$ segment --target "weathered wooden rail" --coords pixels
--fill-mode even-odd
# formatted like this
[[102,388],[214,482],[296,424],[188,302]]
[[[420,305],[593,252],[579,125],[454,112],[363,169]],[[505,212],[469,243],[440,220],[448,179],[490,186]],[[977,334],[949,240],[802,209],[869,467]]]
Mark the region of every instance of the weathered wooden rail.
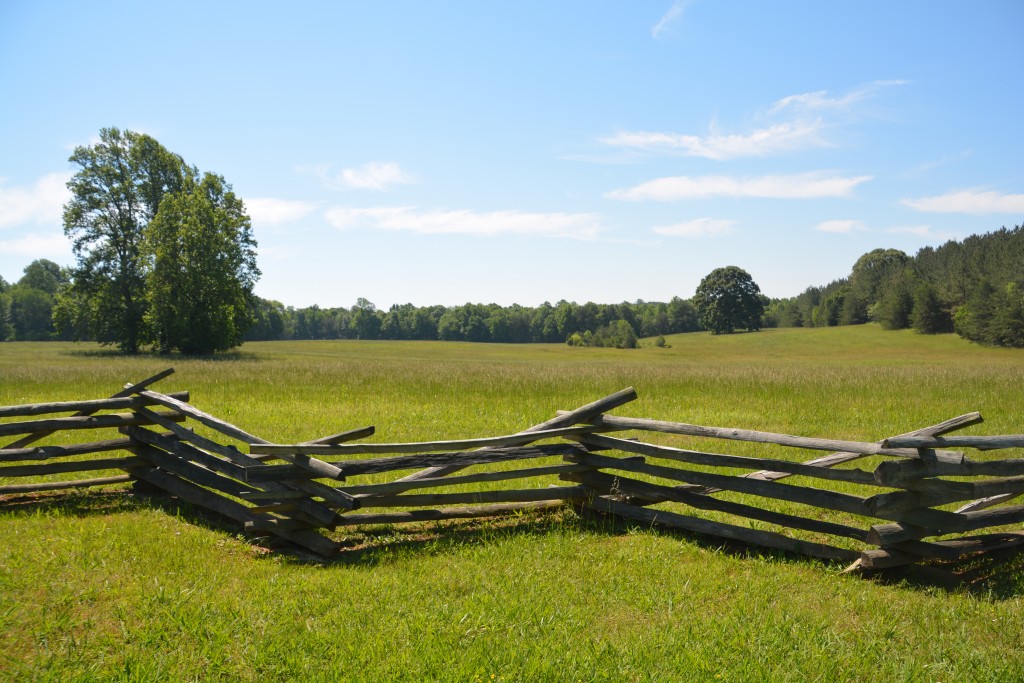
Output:
[[[412,443],[367,443],[375,428],[365,427],[295,444],[274,444],[190,405],[188,392],[161,394],[150,387],[173,372],[169,369],[104,399],[0,407],[0,437],[21,436],[0,449],[0,500],[37,492],[141,482],[233,521],[252,534],[276,537],[326,557],[343,548],[330,534],[340,527],[483,517],[570,506],[581,513],[606,515],[834,561],[865,569],[953,562],[991,550],[1024,545],[1024,506],[1013,502],[1024,493],[1024,458],[989,458],[989,451],[1024,448],[1024,435],[946,436],[951,432],[982,422],[975,412],[874,443],[805,437],[609,415],[609,411],[637,398],[630,388],[508,436]],[[707,443],[747,442],[764,455],[717,454]],[[86,430],[98,430],[109,438],[68,442]],[[793,455],[806,450],[828,453],[808,460]],[[870,461],[869,470],[852,466],[856,461]],[[95,473],[93,478],[68,478],[75,473]],[[59,443],[31,446],[47,437]]]

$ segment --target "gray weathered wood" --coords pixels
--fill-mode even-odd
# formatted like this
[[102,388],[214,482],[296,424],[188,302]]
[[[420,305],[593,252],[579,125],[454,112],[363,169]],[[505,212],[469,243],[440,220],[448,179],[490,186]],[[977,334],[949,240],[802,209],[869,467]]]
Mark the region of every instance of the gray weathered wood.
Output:
[[483,491],[459,493],[414,494],[360,497],[360,501],[362,508],[387,507],[417,507],[468,504],[509,503],[559,500],[583,500],[591,495],[589,489],[583,486],[566,486],[531,489]]
[[[102,410],[133,409],[140,406],[153,405],[153,401],[137,396],[122,397],[76,401],[54,402],[16,405],[0,407],[0,418],[31,416],[64,412],[79,412],[82,417],[85,413],[92,414]],[[183,401],[189,401],[189,391],[171,393],[167,395]]]
[[411,481],[361,485],[344,486],[340,489],[351,495],[375,495],[398,494],[406,491],[425,488],[446,487],[476,483],[524,479],[593,470],[590,465],[563,465],[545,466],[505,471],[487,472],[455,476],[429,478]]
[[378,513],[349,513],[342,516],[342,523],[349,526],[391,524],[458,519],[480,518],[506,515],[532,511],[556,510],[565,508],[565,501],[557,500],[548,501],[474,506],[424,510],[401,511]]
[[231,500],[191,483],[161,469],[143,467],[135,471],[137,477],[154,485],[189,503],[206,509],[245,525],[250,523],[323,556],[330,556],[338,552],[338,544],[314,531],[291,529],[274,525],[272,518],[250,513],[245,505]]
[[271,455],[282,457],[289,455],[311,455],[330,456],[364,454],[416,454],[430,452],[447,452],[459,450],[516,446],[526,445],[540,440],[590,434],[601,430],[601,427],[584,427],[563,428],[531,432],[527,434],[518,434],[494,437],[426,442],[359,444],[251,444],[250,453],[254,455]]
[[888,448],[975,448],[979,450],[993,450],[1011,448],[1024,448],[1024,433],[1015,435],[973,436],[925,437],[891,437],[882,443]]
[[916,450],[886,448],[876,443],[870,443],[797,436],[743,429],[710,427],[641,418],[631,418],[603,415],[591,420],[593,424],[612,427],[618,430],[637,430],[676,434],[707,438],[712,438],[771,444],[815,450],[840,451],[868,455],[890,455],[906,457],[917,457]]
[[[337,462],[344,477],[449,464],[457,464],[461,466],[557,456],[583,452],[581,447],[571,444],[557,444],[528,447],[497,448],[485,450],[463,451],[448,453],[431,453]],[[264,465],[248,468],[248,482],[308,478],[310,473],[290,465]]]
[[[268,442],[243,430],[236,426],[168,396],[149,391],[142,391],[141,395],[159,404],[181,413],[225,435],[250,444],[250,451],[256,444],[263,446]],[[316,476],[337,479],[342,478],[338,468],[302,453],[291,455],[286,452],[268,453],[289,461],[294,466],[307,470]],[[299,448],[336,448],[339,446],[299,446]]]
[[197,463],[205,467],[240,481],[244,481],[245,472],[244,468],[226,459],[215,456],[181,440],[154,432],[143,427],[126,427],[121,430],[135,441],[154,446],[181,458]]
[[1000,505],[1020,497],[1020,493],[1008,493],[989,497],[973,501],[962,506],[955,511],[957,513],[978,511]]
[[[980,412],[973,412],[952,418],[948,420],[901,435],[906,436],[939,435],[984,422]],[[805,461],[801,464],[828,468],[867,457],[859,453],[838,452]],[[791,476],[789,473],[775,472],[768,470],[763,470],[743,476],[750,478],[774,481]]]
[[890,546],[902,541],[949,534],[973,531],[980,529],[1017,523],[1024,521],[1024,504],[962,513],[944,513],[940,520],[924,515],[915,510],[904,514],[905,521],[871,526],[868,536],[868,543],[881,546]]
[[[988,552],[1013,547],[1024,544],[1024,533],[1014,532],[990,534],[960,539],[950,539],[929,544],[950,550],[942,559],[953,560],[969,554]],[[923,559],[921,555],[897,548],[866,549],[861,554],[861,567],[868,569],[878,569],[913,564]]]
[[65,461],[52,463],[14,466],[0,468],[0,478],[8,478],[36,476],[75,472],[83,472],[113,469],[129,470],[139,466],[145,466],[144,462],[135,457],[125,457],[121,458],[107,458],[77,461]]
[[240,493],[257,490],[219,473],[167,452],[160,448],[146,444],[141,444],[135,447],[136,455],[151,465],[172,473],[194,484],[226,494],[233,497],[240,497]]
[[[637,399],[637,394],[633,387],[626,388],[571,411],[561,412],[553,418],[522,430],[519,434],[569,427],[575,424],[588,421],[592,417]],[[396,481],[406,481],[427,478],[445,476],[460,470],[465,466],[457,464],[428,468],[401,478]]]
[[[137,453],[157,466],[195,484],[219,491],[233,497],[241,497],[240,493],[256,491],[252,487],[195,464],[187,460],[173,455],[155,447],[144,445],[137,447]],[[333,526],[337,519],[337,514],[331,510],[306,499],[294,501],[291,512],[300,514],[304,520],[317,526]]]
[[136,392],[156,403],[190,418],[220,433],[245,443],[268,443],[234,425],[198,409],[186,403],[177,400],[167,395],[147,390]]
[[566,457],[571,461],[591,465],[603,469],[615,469],[646,474],[657,477],[782,500],[861,515],[867,514],[862,497],[836,492],[812,488],[726,475],[713,474],[620,459],[611,457],[585,453]]
[[776,471],[823,479],[873,485],[878,485],[871,472],[857,469],[843,470],[832,469],[780,460],[709,453],[656,445],[600,435],[588,435],[577,439],[582,443],[603,448],[627,451],[647,456],[700,465],[715,467],[754,469],[769,467]]
[[[168,368],[135,384],[127,384],[124,389],[112,395],[111,398],[119,398],[133,395],[138,388],[143,388],[149,386],[170,375],[174,372],[173,368]],[[33,433],[7,445],[5,448],[11,449],[24,447],[41,439],[57,430],[50,430]],[[97,411],[84,410],[75,415],[81,417],[87,416],[92,414]]]
[[879,464],[874,473],[875,480],[884,486],[914,488],[920,490],[927,490],[931,482],[919,482],[923,479],[945,476],[1024,476],[1024,459],[1014,459],[987,461],[978,461],[966,459],[958,464],[919,460],[887,461]]
[[865,500],[865,506],[872,516],[890,515],[908,510],[938,506],[950,503],[989,496],[1013,494],[1018,495],[1024,493],[1024,477],[1011,477],[977,482],[958,482],[935,480],[917,482],[915,490],[899,491],[875,495]]
[[[245,481],[249,481],[249,471],[265,467],[259,461],[229,446],[225,446],[206,438],[170,421],[163,420],[147,409],[139,409],[140,414],[148,416],[157,424],[167,428],[179,438],[195,445],[202,449],[221,456],[246,469]],[[268,490],[302,490],[325,499],[326,503],[334,507],[349,510],[358,506],[354,498],[331,487],[315,482],[294,481],[287,484],[272,479],[261,482],[259,487]]]
[[131,440],[126,438],[115,439],[62,446],[53,446],[31,447],[0,450],[0,462],[39,461],[126,449],[131,446]]
[[81,480],[75,480],[8,485],[0,486],[0,495],[21,494],[76,488],[84,488],[117,484],[134,481],[133,475],[119,475]]
[[[18,434],[52,433],[55,431],[112,428],[130,425],[151,424],[151,422],[135,413],[115,413],[102,415],[62,417],[0,424],[0,437]],[[170,412],[163,415],[169,419],[180,421],[185,418]]]
[[601,497],[597,497],[589,504],[590,508],[612,515],[645,523],[677,528],[698,533],[764,547],[777,549],[823,559],[851,561],[858,557],[857,552],[827,545],[794,539],[774,532],[758,530],[702,519],[667,511],[650,509],[618,502]]
[[[607,473],[591,471],[580,473],[570,473],[563,475],[563,479],[585,484],[605,495],[621,495],[630,498],[627,502],[646,505],[667,502],[678,502],[699,509],[716,511],[787,527],[850,538],[864,542],[867,536],[866,530],[846,525],[805,518],[787,514],[774,512],[758,507],[726,501],[689,491],[684,488],[663,486]],[[631,499],[641,499],[641,503]]]
[[375,427],[371,425],[366,427],[351,430],[303,442],[303,445],[333,445],[360,439],[372,436],[375,432]]

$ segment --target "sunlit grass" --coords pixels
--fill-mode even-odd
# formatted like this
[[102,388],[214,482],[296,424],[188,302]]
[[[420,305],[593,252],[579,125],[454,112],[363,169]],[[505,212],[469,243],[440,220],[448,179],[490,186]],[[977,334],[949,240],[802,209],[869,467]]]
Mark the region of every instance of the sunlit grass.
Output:
[[[499,522],[384,529],[338,563],[314,564],[259,549],[174,503],[92,492],[44,496],[42,501],[0,506],[0,679],[71,680],[559,680],[907,680],[911,681],[1022,680],[1024,659],[1018,643],[1024,628],[1024,576],[1019,561],[978,593],[872,582],[841,575],[835,566],[768,553],[730,554],[714,541],[638,528],[626,531],[580,520],[571,512]],[[334,342],[248,344],[227,359],[123,358],[86,344],[0,344],[0,404],[102,397],[173,364],[178,372],[157,386],[161,391],[190,390],[195,405],[274,442],[295,442],[374,423],[379,442],[508,434],[631,384],[641,397],[615,414],[837,438],[875,440],[979,409],[987,419],[974,433],[1020,433],[1024,354],[969,345],[956,337],[890,333],[870,327],[776,331],[720,337],[702,334],[669,337],[671,348],[625,351],[547,346]],[[716,443],[719,452],[763,454],[763,447]]]

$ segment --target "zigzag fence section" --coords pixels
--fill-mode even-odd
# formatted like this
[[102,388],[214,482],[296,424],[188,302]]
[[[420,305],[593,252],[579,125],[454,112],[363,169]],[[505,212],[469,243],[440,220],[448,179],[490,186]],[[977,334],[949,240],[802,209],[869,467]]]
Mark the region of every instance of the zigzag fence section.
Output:
[[[629,388],[508,436],[415,443],[364,442],[375,430],[369,426],[295,444],[274,444],[190,405],[188,392],[161,394],[150,387],[174,371],[167,370],[103,399],[0,407],[0,438],[20,437],[0,449],[0,499],[37,492],[140,482],[231,520],[253,535],[277,537],[325,557],[343,549],[330,533],[345,527],[487,517],[572,506],[578,513],[614,517],[834,561],[863,569],[956,562],[993,550],[1023,545],[1024,505],[1014,503],[1024,492],[1024,458],[991,458],[990,452],[1024,448],[1024,435],[946,436],[983,420],[976,412],[877,442],[842,441],[609,415],[610,411],[637,398]],[[739,441],[759,455],[734,455],[714,452]],[[98,433],[114,438],[81,438]],[[806,450],[821,454],[806,460]]]

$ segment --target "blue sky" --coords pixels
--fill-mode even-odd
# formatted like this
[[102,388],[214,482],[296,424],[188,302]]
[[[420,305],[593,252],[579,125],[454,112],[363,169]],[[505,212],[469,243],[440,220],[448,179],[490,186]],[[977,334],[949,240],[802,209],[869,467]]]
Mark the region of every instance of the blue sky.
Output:
[[1019,122],[1024,111],[1024,2],[773,2],[726,0],[607,2],[63,2],[0,0],[0,275],[12,283],[35,257],[74,263],[60,224],[71,151],[110,126],[148,133],[193,165],[222,174],[247,204],[259,245],[260,295],[292,305],[350,306],[362,296],[382,307],[397,303],[432,304],[650,301],[692,296],[701,278],[717,266],[744,267],[769,297],[789,296],[847,275],[859,255],[878,247],[907,251],[1024,222],[1024,141]]

